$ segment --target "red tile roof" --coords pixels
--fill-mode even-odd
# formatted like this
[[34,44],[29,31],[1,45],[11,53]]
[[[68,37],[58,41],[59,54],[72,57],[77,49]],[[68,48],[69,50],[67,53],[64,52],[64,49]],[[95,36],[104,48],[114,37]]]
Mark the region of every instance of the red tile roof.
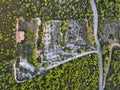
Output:
[[24,31],[16,31],[16,42],[19,43],[23,40],[24,40],[25,37],[23,36],[25,35]]

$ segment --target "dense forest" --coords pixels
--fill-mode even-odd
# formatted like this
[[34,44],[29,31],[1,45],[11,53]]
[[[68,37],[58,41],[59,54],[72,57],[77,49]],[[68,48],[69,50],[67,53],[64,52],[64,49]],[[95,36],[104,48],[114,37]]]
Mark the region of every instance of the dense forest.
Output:
[[[98,9],[99,21],[98,29],[99,39],[101,43],[101,47],[103,55],[104,72],[104,74],[105,74],[107,66],[108,66],[109,59],[110,57],[109,52],[110,54],[110,43],[106,42],[103,41],[107,38],[103,38],[103,33],[105,33],[104,31],[106,26],[108,25],[112,25],[105,29],[108,30],[109,30],[109,33],[111,33],[111,31],[117,31],[117,33],[113,34],[111,38],[113,39],[113,36],[115,41],[116,40],[120,41],[119,40],[119,34],[118,36],[116,35],[120,33],[120,32],[116,30],[119,30],[120,28],[118,27],[120,27],[119,25],[116,29],[115,26],[120,20],[120,1],[118,0],[94,0],[96,1],[97,9]],[[105,90],[119,90],[120,88],[120,73],[119,69],[120,71],[119,65],[120,61],[118,60],[120,59],[119,54],[120,53],[119,50],[120,48],[116,47],[114,47],[112,53],[110,67],[107,78],[106,85],[106,86]],[[115,23],[115,25],[113,25],[110,23]],[[119,41],[118,43],[120,44],[120,43]]]
[[[94,40],[94,38],[92,34],[93,33],[92,28],[93,30],[93,16],[90,3],[90,0],[62,0],[62,3],[59,3],[59,0],[0,0],[0,89],[3,90],[69,90],[98,90],[99,72],[98,61],[99,63],[98,55],[96,54],[91,54],[87,56],[80,58],[78,58],[72,61],[58,67],[47,72],[43,72],[43,74],[32,79],[27,80],[26,82],[20,83],[16,83],[13,76],[13,63],[15,62],[16,54],[15,30],[16,22],[16,18],[23,17],[28,21],[35,17],[40,17],[42,21],[50,20],[54,19],[55,20],[63,20],[76,19],[74,20],[88,19],[88,23],[91,34],[91,39]],[[101,31],[105,24],[104,21],[107,20],[114,20],[112,21],[120,20],[120,1],[118,0],[95,0],[97,5],[99,17],[99,30],[97,31]],[[120,60],[119,62],[120,57],[119,56],[120,52],[119,48],[115,48],[113,52],[111,65],[110,72],[108,77],[106,90],[119,90],[120,88]],[[104,43],[101,43],[104,60],[104,68],[109,58],[109,45]],[[41,48],[41,45],[38,47]],[[99,39],[101,40],[100,36]]]

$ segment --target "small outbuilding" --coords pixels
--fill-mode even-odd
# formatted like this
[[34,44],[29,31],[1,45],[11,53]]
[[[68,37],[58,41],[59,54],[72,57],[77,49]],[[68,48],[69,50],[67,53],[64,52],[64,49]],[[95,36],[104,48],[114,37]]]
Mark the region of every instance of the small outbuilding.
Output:
[[21,43],[21,40],[22,42],[25,38],[24,35],[25,37],[25,32],[23,31],[16,31],[16,43]]

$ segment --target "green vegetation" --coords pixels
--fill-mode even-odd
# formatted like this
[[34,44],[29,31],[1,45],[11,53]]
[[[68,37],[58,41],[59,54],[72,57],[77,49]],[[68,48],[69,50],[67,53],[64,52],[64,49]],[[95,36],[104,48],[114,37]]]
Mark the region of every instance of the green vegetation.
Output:
[[47,62],[43,64],[44,67],[48,67],[50,64],[50,62]]
[[[107,39],[108,41],[107,37],[109,37],[109,39],[113,39],[111,40],[118,39],[119,41],[119,34],[120,32],[116,29],[118,28],[113,28],[117,26],[115,25],[111,25],[113,24],[120,21],[120,4],[119,6],[120,0],[103,0],[105,1],[101,0],[102,1],[96,0],[97,7],[99,16],[99,22],[98,29],[99,39],[101,42],[102,50],[104,61],[104,73],[106,72],[106,68],[108,64],[109,59],[109,55],[110,45],[107,40],[107,42],[104,41]],[[119,67],[119,47],[117,50],[113,51],[113,52],[112,57],[112,61],[110,65],[110,70],[108,74],[106,85],[106,86],[105,90],[119,90],[120,86],[120,82],[119,84],[120,81],[119,76],[120,78],[119,74],[120,72],[118,71]],[[107,25],[106,31],[108,29],[110,33],[109,34],[105,32],[105,26],[106,27]],[[107,38],[102,38],[104,34],[105,33],[106,33],[106,37]],[[112,31],[113,31],[117,32],[116,31],[118,32],[114,34]],[[112,49],[114,50],[116,48]],[[107,26],[108,25],[109,25],[111,26]],[[117,53],[114,53],[115,52]]]
[[89,35],[88,34],[88,39],[89,39],[91,44],[94,45],[95,45],[95,40],[93,32],[94,34],[93,29],[94,28],[87,26],[88,33]]
[[116,21],[120,20],[119,8],[120,8],[119,4],[120,2],[119,0],[112,0],[100,1],[96,0],[97,5],[99,14],[99,19],[101,24],[101,21],[104,21],[105,19],[114,20],[118,20]]
[[[118,49],[117,47],[116,50],[115,48],[112,55],[112,59],[110,69],[107,80],[106,89],[107,90],[119,90],[120,86],[120,69],[119,71],[120,67],[120,60],[119,62],[120,58],[120,55],[119,57],[120,51],[119,47]],[[117,56],[117,57],[116,58],[116,56]],[[112,86],[111,87],[111,85],[112,85]]]
[[[0,31],[0,89],[3,90],[56,90],[61,90],[59,89],[66,90],[98,90],[98,77],[99,79],[98,72],[99,74],[98,65],[98,57],[96,54],[83,57],[67,63],[59,67],[49,71],[47,73],[43,74],[42,75],[29,80],[23,83],[17,84],[13,76],[13,62],[15,62],[16,61],[12,58],[15,58],[17,53],[16,51],[15,30],[16,22],[16,18],[23,17],[28,21],[35,17],[40,17],[43,22],[47,20],[66,20],[73,19],[75,20],[88,19],[88,23],[89,27],[91,33],[93,33],[93,16],[90,4],[90,0],[61,0],[63,1],[60,5],[58,0],[9,0],[0,0]],[[119,7],[120,0],[96,0],[97,7],[99,16],[99,36],[102,31],[105,24],[105,19],[116,21],[116,20],[120,20]],[[119,50],[115,50],[113,55],[112,58],[113,59],[111,70],[108,78],[106,90],[119,90],[119,88],[117,89],[115,88],[120,87],[119,81],[120,83],[119,67],[120,64],[118,60],[119,60]],[[102,49],[104,56],[104,65],[105,65],[108,59],[107,54],[108,56],[108,52],[106,51],[107,45],[104,47],[104,43],[101,43],[103,50]],[[40,33],[40,42],[38,46],[39,49],[42,49],[41,38],[43,35],[43,31],[44,25],[42,25]],[[28,45],[30,43],[29,39],[23,44]],[[36,64],[37,60],[33,60],[36,62],[30,61],[35,64]],[[33,49],[35,53],[34,47],[31,48]],[[35,66],[39,67],[39,64]],[[31,55],[35,55],[33,54],[31,53]],[[65,30],[64,28],[63,31]]]
[[81,48],[83,49],[80,49],[79,53],[83,53],[87,50],[85,48]]
[[66,20],[62,21],[61,27],[61,31],[64,35],[65,34],[67,29],[67,25],[68,21],[67,20],[65,21]]
[[64,48],[65,45],[66,37],[67,26],[68,24],[68,20],[64,21],[66,20],[62,21],[61,26],[61,31],[63,35],[62,39],[63,37],[61,44]]
[[0,40],[4,39],[3,38],[2,34],[0,32]]
[[36,32],[32,31],[34,30],[28,29],[27,29],[25,33],[25,39],[21,44],[20,49],[21,47],[20,51],[20,55],[21,54],[23,58],[26,58],[28,62],[32,64],[36,67],[40,67],[40,63],[39,59],[37,59],[36,55],[37,57],[37,47],[36,49],[35,44],[36,36],[35,38]]
[[[32,17],[33,18],[36,17],[40,17],[42,21],[42,25],[40,27],[39,38],[38,42],[41,41],[38,44],[38,49],[42,49],[42,47],[43,47],[41,43],[43,34],[44,26],[44,22],[47,20],[66,20],[64,21],[71,19],[78,20],[85,19],[83,18],[89,19],[89,24],[91,28],[92,26],[92,21],[93,23],[92,16],[92,11],[90,7],[90,1],[88,0],[80,0],[82,1],[76,0],[65,0],[60,4],[59,5],[59,0],[39,0],[41,1],[35,0],[21,0],[23,1],[17,0],[3,0],[1,1],[0,2],[0,11],[1,15],[0,20],[1,24],[0,25],[0,30],[2,34],[3,39],[5,39],[0,42],[1,47],[0,48],[0,89],[4,90],[8,89],[13,90],[19,89],[22,90],[31,89],[29,90],[38,89],[42,90],[46,89],[48,90],[50,89],[55,90],[62,89],[64,90],[69,88],[70,89],[78,89],[76,90],[90,89],[95,90],[93,89],[98,89],[98,60],[97,55],[93,55],[94,57],[89,56],[82,58],[80,58],[74,61],[65,64],[60,66],[60,67],[49,71],[45,74],[42,74],[42,76],[36,77],[27,81],[23,83],[17,84],[16,83],[13,77],[13,73],[12,69],[13,67],[13,63],[15,60],[12,61],[11,59],[16,57],[16,51],[15,34],[16,18],[23,17],[26,21],[30,21]],[[27,39],[24,43],[25,45],[29,47],[30,39]],[[28,52],[23,52],[28,54],[31,53],[32,56],[32,52],[27,53]],[[34,50],[34,47],[31,47],[32,50]],[[21,48],[18,45],[19,49]]]
[[30,63],[32,61],[32,57],[31,57],[33,49],[35,48],[34,42],[32,42],[36,39],[35,38],[34,34],[35,35],[32,31],[33,30],[28,29],[27,31],[26,29],[25,35],[25,39],[21,44],[21,52],[20,53],[22,54],[23,58],[26,58]]
[[[69,0],[65,0],[60,4],[59,5],[59,0],[51,0],[53,1],[45,0],[46,1],[42,0],[41,1],[33,0],[25,0],[21,1],[17,0],[4,0],[0,1],[0,10],[1,16],[0,23],[1,21],[0,28],[1,26],[0,30],[2,34],[2,37],[5,39],[1,41],[1,43],[2,47],[0,49],[3,49],[0,52],[0,60],[8,59],[13,58],[16,56],[15,52],[15,37],[12,36],[15,36],[15,30],[16,22],[16,18],[22,17],[25,18],[26,21],[30,21],[32,17],[33,18],[36,17],[40,17],[42,21],[42,23],[47,20],[67,20],[71,19],[78,20],[86,18],[90,21],[88,21],[91,28],[92,26],[92,21],[93,23],[92,16],[92,11],[90,7],[90,1],[88,0],[83,0],[79,1],[77,0],[73,0],[67,1]],[[40,44],[38,45],[39,49],[42,48],[42,44]]]
[[[36,77],[32,79],[30,79],[25,82],[18,84],[15,81],[12,75],[12,70],[11,68],[13,67],[12,64],[14,61],[7,63],[9,64],[2,65],[3,67],[1,67],[2,72],[0,76],[0,77],[2,80],[0,82],[1,87],[0,88],[5,89],[11,89],[15,90],[17,89],[24,90],[28,89],[33,90],[33,89],[46,90],[44,89],[51,90],[61,90],[59,89],[66,90],[70,89],[75,90],[84,90],[82,89],[88,90],[92,89],[93,90],[98,90],[98,58],[97,54],[93,54],[80,58],[77,59],[63,65],[62,65],[58,68],[53,69],[48,71],[49,72],[44,73],[40,76]],[[10,71],[6,71],[6,69],[8,70]],[[5,69],[3,69],[4,66]],[[6,75],[3,74],[5,73]]]
[[45,23],[43,21],[40,27],[39,34],[38,45],[38,49],[41,50],[42,50],[43,46],[42,41],[43,36],[44,38],[44,32],[43,32],[45,27]]
[[36,58],[37,52],[37,48],[34,48],[32,52],[32,56],[31,54],[32,57],[32,61],[34,66],[38,68],[40,67],[40,60]]
[[71,56],[73,54],[73,50],[71,49],[68,50],[68,51]]

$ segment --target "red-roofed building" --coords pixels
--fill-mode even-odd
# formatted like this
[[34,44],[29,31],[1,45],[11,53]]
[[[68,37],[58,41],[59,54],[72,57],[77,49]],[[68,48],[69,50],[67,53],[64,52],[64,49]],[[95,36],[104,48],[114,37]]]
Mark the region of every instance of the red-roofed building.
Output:
[[25,35],[24,31],[16,31],[16,43],[19,43],[24,40],[25,37],[23,36]]

